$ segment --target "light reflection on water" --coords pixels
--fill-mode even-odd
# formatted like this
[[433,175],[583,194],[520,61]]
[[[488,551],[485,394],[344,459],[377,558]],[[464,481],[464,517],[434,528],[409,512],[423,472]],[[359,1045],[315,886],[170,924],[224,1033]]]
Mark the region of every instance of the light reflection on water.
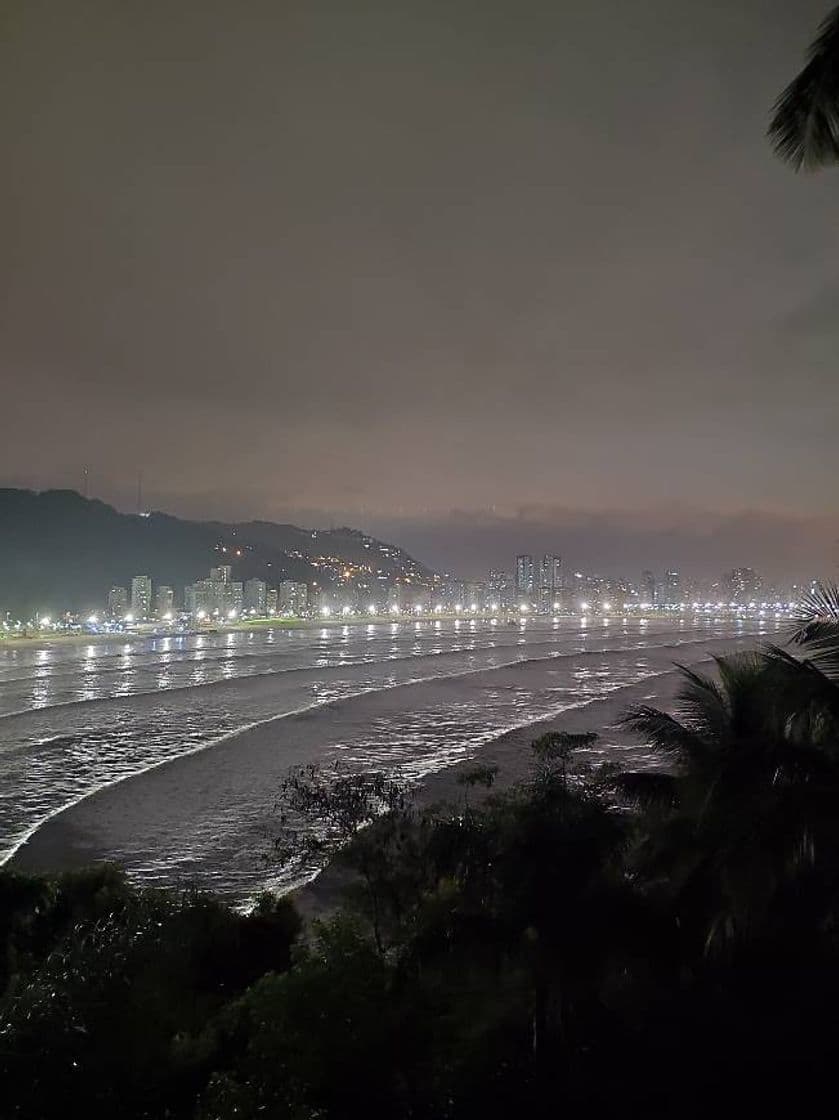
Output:
[[[730,637],[730,625],[704,620],[697,625],[609,620],[605,626],[530,618],[509,629],[480,623],[408,622],[300,631],[231,632],[227,634],[0,651],[0,855],[9,853],[37,823],[97,789],[125,780],[257,723],[262,726],[242,738],[242,759],[252,759],[251,741],[293,747],[296,758],[309,761],[339,757],[356,768],[397,768],[413,779],[461,760],[508,728],[539,721],[666,671],[688,649],[695,660],[706,656],[705,643]],[[266,793],[256,781],[253,792],[242,791],[207,821],[186,821],[177,826],[177,866],[209,885],[240,894],[252,890],[265,869],[238,833],[264,818]],[[173,866],[171,846],[162,860],[153,853],[119,852],[141,879],[163,882]],[[748,641],[771,632],[776,623],[740,624],[735,631]]]

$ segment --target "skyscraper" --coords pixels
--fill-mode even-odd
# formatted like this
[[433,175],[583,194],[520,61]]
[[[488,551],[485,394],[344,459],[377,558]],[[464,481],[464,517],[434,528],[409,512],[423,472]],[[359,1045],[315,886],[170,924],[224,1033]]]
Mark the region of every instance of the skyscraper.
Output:
[[278,595],[278,606],[281,614],[298,615],[305,614],[308,607],[308,589],[305,583],[293,581],[283,581],[279,584]]
[[172,587],[164,585],[159,585],[156,590],[154,599],[155,603],[155,613],[158,619],[162,619],[171,614],[173,610],[174,602],[174,592]]
[[671,569],[664,572],[662,591],[662,597],[664,605],[671,606],[678,604],[681,599],[681,581],[680,574],[676,569]]
[[266,611],[267,584],[260,579],[252,578],[244,583],[244,610],[259,617],[265,617]]
[[749,567],[741,567],[732,570],[725,575],[722,582],[725,594],[731,602],[745,604],[757,600],[761,591],[761,580],[755,570]]
[[133,576],[131,587],[131,612],[135,621],[147,620],[151,615],[152,592],[152,582],[150,577],[146,575]]
[[465,586],[465,597],[464,606],[471,610],[481,610],[484,608],[487,596],[487,588],[485,583],[478,581],[468,582]]
[[529,598],[533,595],[534,587],[534,566],[532,554],[521,554],[516,557],[515,584],[517,598]]
[[[241,582],[237,585],[232,582],[232,567],[228,565],[221,565],[210,569],[209,581],[212,587],[212,596],[211,613],[216,616],[226,618],[232,610],[240,614],[243,595]],[[236,600],[237,596],[235,591],[238,586],[238,606]]]
[[440,591],[440,599],[445,608],[450,611],[455,609],[457,606],[462,607],[466,600],[466,585],[464,581],[447,578]]
[[540,562],[539,571],[539,602],[540,610],[547,612],[554,609],[554,603],[558,603],[563,584],[562,577],[561,557],[551,554],[545,554]]
[[513,577],[509,572],[499,569],[490,569],[488,585],[490,600],[500,608],[504,609],[510,605],[512,597],[513,585]]
[[212,615],[215,605],[215,590],[216,584],[210,579],[195,581],[185,588],[184,602],[186,611],[191,615],[195,617]]
[[108,597],[108,613],[111,618],[118,619],[123,619],[128,610],[129,598],[128,590],[125,587],[119,586],[110,589]]
[[641,574],[641,584],[640,591],[641,603],[652,606],[656,605],[658,600],[656,581],[653,572],[649,570],[644,570]]

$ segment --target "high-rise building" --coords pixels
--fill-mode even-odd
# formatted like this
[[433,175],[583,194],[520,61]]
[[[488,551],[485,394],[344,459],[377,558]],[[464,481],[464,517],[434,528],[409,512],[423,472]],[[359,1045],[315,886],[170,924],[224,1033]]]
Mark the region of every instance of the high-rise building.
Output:
[[505,609],[511,605],[513,594],[513,577],[509,572],[499,569],[490,569],[488,584],[490,605],[495,604],[501,609]]
[[159,585],[155,592],[155,613],[158,619],[163,619],[172,614],[174,603],[174,592],[172,587],[164,585]]
[[682,594],[680,573],[674,569],[670,569],[664,572],[661,593],[663,605],[668,606],[672,606],[676,605],[680,602]]
[[276,588],[268,588],[266,592],[266,613],[268,617],[274,617],[278,612],[278,592]]
[[308,589],[305,583],[287,580],[280,582],[278,590],[278,608],[280,613],[297,616],[305,614],[308,608]]
[[652,606],[657,605],[658,599],[657,587],[655,577],[652,571],[648,570],[644,570],[641,574],[640,596],[642,604]]
[[194,617],[210,617],[215,609],[216,595],[216,583],[209,579],[197,581],[185,588],[184,602],[187,613]]
[[147,620],[151,615],[152,592],[152,582],[150,577],[146,575],[133,576],[131,587],[131,612],[135,621]]
[[542,558],[539,569],[539,585],[542,587],[548,587],[555,589],[561,586],[561,557],[551,554],[545,554]]
[[722,582],[724,593],[730,602],[735,602],[739,604],[747,604],[758,599],[761,591],[762,582],[755,570],[749,567],[741,567],[732,570],[724,576]]
[[517,598],[530,598],[534,591],[534,564],[532,555],[526,554],[521,554],[516,557],[515,584]]
[[243,607],[245,611],[261,618],[266,616],[267,610],[267,584],[260,579],[252,578],[244,583],[244,598]]
[[554,609],[554,604],[559,602],[560,597],[563,587],[561,557],[551,554],[544,554],[539,566],[539,593],[538,598],[540,610],[546,613]]
[[125,587],[118,586],[110,589],[108,597],[108,613],[111,618],[116,619],[123,619],[128,610],[129,598],[129,593]]
[[471,610],[481,610],[484,608],[486,599],[486,585],[482,582],[470,582],[465,585],[465,601],[464,606]]
[[454,579],[447,577],[439,591],[439,599],[440,603],[447,611],[451,611],[458,607],[462,607],[466,601],[466,585],[464,581]]
[[244,596],[244,587],[242,583],[232,580],[232,567],[228,565],[223,565],[210,568],[209,581],[199,581],[199,583],[208,582],[211,587],[211,601],[207,609],[209,613],[218,618],[225,618],[242,615]]

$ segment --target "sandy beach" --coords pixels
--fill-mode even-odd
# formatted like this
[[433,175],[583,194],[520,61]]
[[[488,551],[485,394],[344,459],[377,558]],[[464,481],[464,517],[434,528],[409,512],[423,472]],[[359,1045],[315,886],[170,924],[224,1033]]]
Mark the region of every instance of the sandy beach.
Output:
[[[779,625],[670,622],[653,624],[605,619],[593,624],[545,621],[512,628],[477,622],[342,626],[339,631],[239,631],[181,641],[135,642],[133,646],[54,649],[36,658],[10,657],[0,668],[3,693],[0,806],[4,858],[22,869],[50,872],[108,860],[122,865],[133,882],[151,886],[198,886],[243,904],[266,889],[282,893],[301,886],[300,868],[279,863],[271,854],[279,826],[277,803],[284,780],[295,767],[313,765],[359,772],[383,771],[406,783],[420,805],[463,797],[458,777],[475,760],[498,767],[497,790],[526,778],[532,764],[531,741],[546,730],[595,731],[601,738],[580,758],[635,769],[658,765],[646,745],[634,742],[620,722],[628,706],[642,702],[668,707],[678,680],[675,662],[706,670],[715,656],[771,639]],[[328,874],[316,889],[327,890]]]
[[[178,758],[138,777],[97,792],[43,824],[18,851],[9,865],[24,871],[41,872],[66,870],[113,858],[115,852],[130,853],[141,861],[144,852],[164,853],[176,867],[180,853],[171,843],[172,830],[179,820],[199,821],[222,810],[227,800],[229,812],[235,812],[237,790],[249,777],[265,784],[266,791],[277,787],[283,773],[296,762],[293,747],[278,752],[274,740],[254,733],[250,744],[238,735],[201,753]],[[591,762],[612,761],[631,769],[656,767],[657,761],[644,744],[638,744],[619,723],[628,706],[653,699],[664,707],[671,704],[680,679],[677,671],[655,677],[654,688],[649,680],[617,691],[612,696],[581,705],[557,718],[515,729],[476,748],[472,757],[428,775],[413,787],[413,798],[418,807],[461,798],[463,792],[457,778],[476,761],[499,767],[494,790],[502,790],[526,778],[532,767],[531,742],[548,730],[595,731],[601,736],[592,748],[580,753],[581,760]],[[328,868],[311,884],[298,892],[302,910],[315,914],[333,904],[343,882],[341,872]],[[253,822],[247,834],[254,843],[254,860],[269,847],[271,818]]]

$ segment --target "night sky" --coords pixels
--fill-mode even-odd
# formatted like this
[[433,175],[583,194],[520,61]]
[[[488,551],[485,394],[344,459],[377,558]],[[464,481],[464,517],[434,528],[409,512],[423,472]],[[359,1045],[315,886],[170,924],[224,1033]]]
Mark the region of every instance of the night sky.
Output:
[[797,176],[774,159],[764,136],[771,101],[795,73],[828,5],[824,0],[636,0],[306,0],[141,0],[6,0],[0,19],[0,376],[3,382],[0,485],[79,487],[87,463],[91,493],[131,510],[140,468],[148,505],[187,515],[354,524],[395,538],[431,563],[472,573],[520,549],[553,548],[605,572],[676,563],[688,569],[750,563],[769,572],[825,574],[835,568],[839,307],[839,172]]

